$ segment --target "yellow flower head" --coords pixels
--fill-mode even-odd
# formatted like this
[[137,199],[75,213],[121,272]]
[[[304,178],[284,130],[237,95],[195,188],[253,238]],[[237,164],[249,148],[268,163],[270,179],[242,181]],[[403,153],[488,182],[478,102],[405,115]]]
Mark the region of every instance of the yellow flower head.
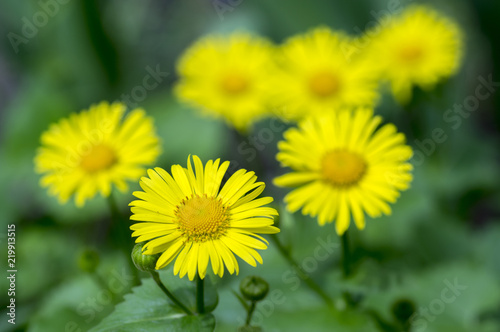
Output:
[[152,118],[146,117],[143,109],[134,109],[122,120],[126,108],[124,104],[118,103],[110,104],[106,102],[101,102],[78,114],[72,114],[53,125],[41,135],[41,145],[35,158],[35,168],[37,172],[43,174],[41,185],[48,188],[49,194],[58,196],[60,202],[64,204],[74,193],[76,205],[81,208],[87,199],[92,198],[99,192],[104,196],[109,196],[113,183],[122,191],[127,190],[126,180],[137,180],[145,171],[145,166],[154,163],[160,152],[159,141],[155,133]]
[[183,54],[178,63],[177,69],[180,79],[175,90],[178,97],[192,106],[197,107],[214,116],[223,118],[236,128],[240,130],[245,130],[255,121],[263,117],[267,111],[265,96],[265,85],[272,63],[271,55],[272,45],[267,40],[244,33],[234,33],[229,36],[212,35],[202,38],[193,45]]
[[386,18],[380,23],[381,29],[371,42],[368,51],[375,65],[379,66],[382,72],[382,77],[390,82],[393,94],[403,104],[411,98],[411,88],[415,84],[423,88],[430,88],[441,79],[448,77],[458,70],[462,54],[462,34],[458,26],[450,20],[425,6],[412,6],[399,15]]
[[373,106],[378,97],[377,88],[377,72],[371,69],[367,61],[359,57],[352,57],[346,52],[352,40],[341,33],[335,32],[322,26],[302,35],[292,37],[282,45],[277,61],[279,69],[271,83],[269,90],[276,107],[283,109],[284,117],[293,120],[298,120],[312,113],[321,113],[348,106]]
[[405,144],[405,134],[399,133],[394,125],[387,124],[377,130],[382,118],[374,115],[372,109],[359,109],[354,112],[344,111],[319,117],[310,118],[300,123],[299,128],[291,128],[284,134],[285,140],[280,142],[277,158],[283,165],[291,168],[295,171],[274,179],[277,186],[300,186],[285,197],[288,209],[293,213],[302,207],[302,213],[317,217],[320,225],[336,220],[336,230],[339,235],[347,230],[352,216],[357,227],[362,230],[365,225],[364,212],[373,217],[391,213],[391,209],[387,203],[394,203],[399,195],[399,191],[407,189],[412,178],[411,172],[412,166],[408,161],[412,154],[411,148]]
[[149,178],[143,177],[140,184],[144,191],[134,192],[138,200],[131,202],[132,219],[139,222],[131,226],[136,242],[148,241],[144,246],[144,254],[150,255],[162,253],[157,262],[156,269],[161,269],[175,260],[174,274],[183,277],[187,274],[192,281],[197,272],[202,279],[206,276],[209,259],[214,273],[222,277],[224,273],[224,265],[231,274],[240,272],[235,254],[252,266],[256,266],[256,261],[262,264],[262,258],[255,249],[267,249],[266,240],[256,233],[271,234],[279,232],[279,229],[273,226],[273,216],[278,214],[275,209],[263,206],[273,201],[271,197],[256,198],[263,192],[266,185],[262,182],[256,182],[257,178],[254,173],[241,169],[234,173],[220,190],[222,180],[230,163],[226,161],[220,165],[220,160],[209,160],[204,167],[198,156],[193,156],[194,169],[188,156],[187,169],[177,165],[172,166],[171,175],[160,167],[148,170]]

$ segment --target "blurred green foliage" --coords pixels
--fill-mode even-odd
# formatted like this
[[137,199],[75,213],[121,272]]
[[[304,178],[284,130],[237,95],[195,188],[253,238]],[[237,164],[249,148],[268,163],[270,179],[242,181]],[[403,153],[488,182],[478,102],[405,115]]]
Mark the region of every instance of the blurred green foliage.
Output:
[[[291,35],[322,24],[354,34],[376,21],[390,1],[230,1],[232,10],[217,13],[212,1],[122,1],[81,0],[58,2],[57,12],[39,27],[35,35],[13,48],[9,32],[22,36],[26,20],[31,22],[49,1],[3,1],[0,3],[0,182],[3,194],[0,201],[1,249],[0,260],[6,262],[6,225],[15,223],[17,275],[16,302],[16,326],[8,324],[4,309],[1,315],[0,331],[87,331],[112,312],[116,304],[124,300],[124,294],[129,293],[134,284],[124,276],[132,274],[110,231],[110,213],[104,198],[95,198],[80,210],[71,202],[63,206],[38,186],[39,176],[33,172],[33,160],[41,134],[51,123],[101,100],[122,100],[136,85],[141,85],[147,68],[158,66],[169,74],[146,98],[136,103],[154,117],[164,151],[157,165],[167,168],[176,163],[184,164],[188,154],[198,154],[203,161],[213,157],[236,161],[242,167],[254,168],[237,152],[234,133],[223,123],[202,117],[199,113],[178,104],[170,93],[175,78],[175,61],[185,48],[206,32],[248,29],[279,42]],[[387,95],[375,111],[407,134],[409,144],[422,153],[422,144],[431,152],[416,166],[411,190],[405,192],[393,208],[393,215],[369,221],[364,231],[353,230],[354,277],[344,280],[339,269],[340,248],[337,247],[325,260],[317,261],[310,274],[334,298],[336,311],[326,309],[319,298],[307,289],[272,246],[263,253],[264,264],[254,268],[242,264],[240,276],[226,276],[218,281],[219,305],[213,313],[217,321],[216,331],[233,331],[244,323],[245,313],[232,292],[246,275],[259,275],[269,282],[271,292],[255,311],[254,324],[260,323],[265,331],[396,331],[407,327],[392,311],[396,303],[404,299],[418,311],[412,314],[414,325],[411,331],[500,331],[500,178],[498,176],[499,162],[500,92],[481,102],[479,109],[463,119],[457,129],[443,120],[443,113],[475,92],[479,76],[500,80],[500,44],[496,38],[500,3],[493,1],[437,1],[431,4],[457,20],[465,31],[467,49],[461,73],[431,91],[416,91],[411,105],[403,109]],[[282,212],[280,237],[297,261],[308,265],[321,240],[339,243],[331,224],[320,229],[315,220]],[[261,153],[260,177],[268,183],[267,192],[279,203],[285,191],[270,185],[272,177],[282,172],[274,158],[276,143],[282,137],[279,132]],[[95,248],[101,257],[96,273],[88,273],[78,269],[78,257],[85,248]],[[442,299],[443,291],[456,281],[463,286],[449,303]],[[132,199],[131,193],[115,195],[123,214],[129,215],[127,205]],[[446,141],[429,143],[434,129],[441,128],[446,134]],[[9,287],[6,278],[1,278],[2,306],[8,304],[4,291]],[[151,309],[161,310],[161,301],[165,301],[161,292],[149,295],[162,297]],[[257,134],[268,122],[259,123],[251,135]],[[142,287],[154,291],[150,279]],[[115,317],[128,302],[116,306]],[[138,290],[125,296],[125,299],[138,296]],[[147,297],[137,310],[146,310]],[[112,315],[101,324],[114,320]],[[139,189],[135,182],[130,191]]]

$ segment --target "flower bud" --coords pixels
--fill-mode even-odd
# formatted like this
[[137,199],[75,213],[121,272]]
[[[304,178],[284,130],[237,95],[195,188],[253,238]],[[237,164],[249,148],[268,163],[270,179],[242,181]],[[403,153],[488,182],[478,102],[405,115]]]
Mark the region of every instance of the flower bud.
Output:
[[240,286],[240,290],[243,296],[247,299],[253,301],[259,301],[265,298],[269,290],[269,286],[267,282],[263,279],[257,276],[247,276],[241,281]]
[[150,255],[146,255],[142,254],[143,248],[143,243],[138,243],[133,248],[131,256],[134,264],[138,270],[145,272],[150,272],[155,270],[156,263],[160,255],[161,254]]
[[81,252],[79,257],[78,258],[78,265],[80,269],[86,272],[91,273],[95,272],[99,264],[99,256],[97,252],[95,250],[91,249],[86,249]]

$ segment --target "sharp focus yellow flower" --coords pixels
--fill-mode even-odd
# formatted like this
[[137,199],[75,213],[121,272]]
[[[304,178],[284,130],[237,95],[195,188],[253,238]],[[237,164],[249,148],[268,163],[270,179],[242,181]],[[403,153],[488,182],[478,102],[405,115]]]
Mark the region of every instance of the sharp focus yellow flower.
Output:
[[393,94],[403,104],[411,98],[411,89],[414,84],[426,89],[430,88],[440,80],[453,74],[458,70],[462,54],[462,34],[458,26],[450,20],[425,6],[412,6],[399,15],[386,18],[380,24],[381,30],[371,42],[369,48],[369,52],[374,64],[380,67],[383,78],[390,82]]
[[209,160],[204,167],[199,158],[194,156],[194,169],[188,156],[187,169],[175,164],[171,169],[172,176],[162,168],[148,169],[149,178],[142,178],[140,184],[144,191],[133,192],[138,199],[130,203],[133,214],[130,219],[140,222],[131,226],[136,242],[148,241],[144,246],[144,254],[152,255],[162,253],[157,262],[156,269],[161,269],[175,260],[174,273],[182,278],[187,274],[192,281],[198,271],[201,278],[205,277],[210,259],[213,272],[221,277],[224,273],[224,265],[231,274],[239,272],[239,266],[234,254],[252,266],[256,266],[256,261],[262,264],[262,258],[255,249],[267,249],[266,240],[257,234],[272,234],[280,231],[273,225],[273,216],[278,214],[276,210],[265,206],[274,200],[270,197],[257,198],[265,188],[264,182],[256,182],[257,177],[251,172],[241,169],[234,173],[220,190],[221,182],[229,165],[227,161],[221,164],[219,158],[215,161]]
[[271,98],[279,109],[283,109],[283,118],[294,120],[300,119],[311,114],[327,112],[344,107],[357,106],[373,106],[378,99],[377,84],[377,72],[372,70],[368,62],[360,57],[353,57],[346,52],[352,40],[341,33],[334,32],[327,28],[322,27],[313,30],[303,35],[295,36],[286,41],[282,47],[277,62],[280,69],[274,77],[270,85]]
[[365,225],[365,211],[371,218],[392,213],[388,203],[394,203],[400,195],[399,191],[407,189],[412,178],[411,172],[412,166],[408,161],[412,154],[411,148],[405,144],[405,134],[399,133],[394,125],[387,124],[376,130],[381,121],[381,117],[373,115],[373,111],[369,109],[359,109],[353,113],[348,111],[307,119],[299,124],[299,128],[291,128],[284,134],[285,140],[278,143],[279,151],[277,158],[283,166],[291,167],[294,171],[276,178],[275,184],[281,186],[301,186],[284,197],[288,208],[292,213],[302,208],[302,213],[317,217],[320,225],[335,221],[337,234],[343,234],[348,228],[352,216],[357,227],[362,230]]
[[265,116],[268,109],[266,103],[266,83],[272,64],[272,45],[267,40],[244,33],[235,33],[229,36],[212,35],[203,38],[198,41],[185,52],[178,62],[177,70],[180,78],[175,90],[178,97],[192,106],[197,107],[214,116],[223,118],[239,130],[245,130],[255,121]]
[[109,104],[105,101],[97,105],[91,106],[89,110],[77,114],[73,114],[52,125],[41,137],[41,146],[35,159],[35,168],[38,173],[42,173],[41,185],[48,188],[49,194],[58,196],[60,202],[64,203],[74,194],[77,207],[83,206],[86,200],[93,197],[99,192],[104,196],[109,196],[113,183],[122,191],[127,190],[126,180],[137,180],[145,171],[145,166],[154,163],[160,152],[159,141],[155,133],[152,119],[145,116],[144,110],[140,109],[133,110],[122,120],[126,107],[120,103]]

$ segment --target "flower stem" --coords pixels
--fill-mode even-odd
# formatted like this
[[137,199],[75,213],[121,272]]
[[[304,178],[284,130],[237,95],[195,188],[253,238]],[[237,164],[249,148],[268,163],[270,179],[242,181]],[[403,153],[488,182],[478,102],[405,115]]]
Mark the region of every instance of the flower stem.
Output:
[[250,326],[251,319],[255,309],[256,305],[256,301],[251,301],[251,304],[249,308],[248,307],[246,322],[246,326]]
[[197,273],[196,282],[197,289],[196,300],[197,310],[199,314],[204,314],[205,309],[204,306],[204,279],[202,279]]
[[275,234],[271,235],[271,239],[275,244],[281,254],[296,272],[301,279],[306,283],[308,287],[319,295],[324,301],[328,306],[333,306],[333,302],[331,299],[315,281],[305,272],[291,256],[289,252],[283,245]]
[[158,272],[154,271],[151,271],[150,273],[153,279],[160,288],[169,298],[172,302],[173,302],[179,307],[187,314],[189,315],[193,315],[193,313],[174,296],[164,285],[161,281]]
[[341,237],[341,240],[343,252],[342,265],[344,278],[347,278],[350,274],[350,256],[349,241],[348,232],[347,229]]

